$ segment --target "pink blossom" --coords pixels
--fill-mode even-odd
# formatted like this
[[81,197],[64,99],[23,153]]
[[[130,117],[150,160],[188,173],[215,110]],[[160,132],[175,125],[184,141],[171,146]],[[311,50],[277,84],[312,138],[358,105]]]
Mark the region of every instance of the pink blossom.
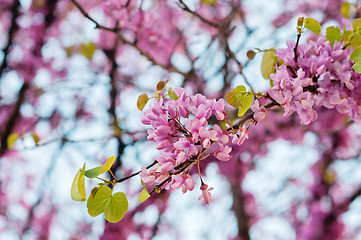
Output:
[[238,133],[234,134],[232,141],[233,144],[240,145],[247,139],[248,139],[248,135],[249,131],[248,128],[246,128],[240,127],[237,132]]
[[261,106],[260,105],[258,99],[256,99],[253,104],[252,103],[251,109],[254,113],[253,118],[257,121],[262,121],[265,117],[267,111],[266,110],[264,106],[259,107]]
[[202,192],[203,193],[199,196],[198,201],[202,199],[203,199],[205,204],[209,205],[209,204],[211,200],[211,195],[210,191],[214,189],[211,186],[209,189],[207,184],[202,184],[200,188],[200,189]]

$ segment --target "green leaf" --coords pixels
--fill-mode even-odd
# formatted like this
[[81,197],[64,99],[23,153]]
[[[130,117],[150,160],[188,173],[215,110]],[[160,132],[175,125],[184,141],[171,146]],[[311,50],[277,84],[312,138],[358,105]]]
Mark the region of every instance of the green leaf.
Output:
[[261,66],[261,72],[264,79],[269,79],[269,75],[272,73],[275,73],[275,64],[277,59],[274,55],[276,51],[275,48],[271,48],[273,49],[266,50],[263,56]]
[[353,62],[357,63],[361,63],[361,47],[359,47],[355,49],[351,54],[350,58]]
[[150,196],[150,195],[147,190],[148,189],[143,189],[140,193],[138,198],[139,202],[140,203],[141,203],[147,200]]
[[233,91],[230,91],[226,93],[225,98],[226,102],[230,105],[236,108],[238,108],[240,106],[240,102],[238,100]]
[[112,191],[108,186],[103,186],[96,191],[94,195],[92,194],[89,198],[87,204],[88,211],[89,215],[94,217],[104,212],[105,214],[105,219],[113,223],[120,221],[124,216],[128,209],[128,202],[125,194],[121,192],[116,193],[112,196]]
[[105,173],[106,172],[110,170],[116,159],[116,157],[114,156],[110,157],[109,157],[106,162],[103,166],[102,169],[101,169],[99,174]]
[[111,167],[114,163],[116,159],[116,157],[114,156],[109,158],[108,158],[106,162],[103,166],[96,167],[86,171],[85,174],[86,177],[90,178],[94,178],[105,172],[109,171]]
[[341,36],[341,32],[339,27],[336,27],[333,26],[326,28],[326,39],[330,41],[331,42],[331,46],[333,49],[333,45],[335,41],[336,41],[340,42],[342,38]]
[[112,223],[114,223],[118,222],[123,218],[127,211],[129,206],[128,205],[128,201],[125,194],[122,192],[116,192],[112,197],[105,211],[105,219]]
[[[238,112],[238,116],[240,117],[243,116],[246,111],[250,108],[253,98],[253,94],[247,91],[246,87],[242,85],[238,86],[231,92],[228,92],[226,95],[226,100],[228,103],[227,98],[233,105],[231,106],[236,106],[239,108]],[[228,97],[227,95],[228,93]]]
[[84,162],[83,168],[78,171],[74,179],[71,190],[71,196],[73,200],[78,201],[85,201],[86,199],[85,191],[84,176],[85,168],[85,164]]
[[94,195],[88,198],[87,205],[89,215],[93,217],[97,216],[102,213],[105,212],[106,208],[108,205],[112,195],[112,191],[109,187],[105,186],[99,188]]
[[98,166],[100,167],[93,168],[86,171],[85,172],[85,176],[89,178],[94,178],[100,175],[100,171],[102,168],[102,166]]
[[87,43],[83,43],[80,47],[80,51],[82,55],[83,54],[86,58],[90,59],[93,56],[96,49],[96,46],[91,42]]
[[344,2],[341,4],[340,11],[341,13],[344,18],[349,18],[350,16],[350,4],[348,2]]
[[91,191],[91,193],[89,197],[90,199],[90,197],[94,198],[99,188],[98,187],[94,187]]
[[354,18],[352,25],[354,30],[356,31],[360,31],[361,27],[361,18],[356,18],[355,20]]
[[305,18],[304,21],[304,27],[308,29],[318,35],[320,34],[321,30],[321,26],[319,22],[312,18]]
[[156,86],[156,89],[159,91],[163,90],[166,85],[169,81],[170,80],[165,80],[167,81],[159,81]]
[[351,54],[350,58],[355,64],[351,67],[353,67],[353,70],[354,68],[356,72],[361,73],[361,64],[360,66],[361,60],[361,46],[359,47],[357,47]]
[[351,39],[353,35],[353,31],[350,31],[344,30],[342,35],[342,39],[346,42],[349,42]]
[[354,31],[349,41],[350,44],[349,47],[354,47],[356,48],[360,46],[361,44],[361,35],[359,33],[355,32]]
[[253,98],[253,95],[252,94],[248,94],[244,96],[241,102],[242,104],[239,109],[238,114],[239,117],[242,117],[244,114],[251,106]]
[[137,108],[141,111],[142,111],[149,99],[147,94],[145,93],[141,94],[138,98],[137,103]]
[[17,133],[11,133],[7,138],[7,146],[9,150],[13,149],[14,145],[18,138],[19,137]]
[[355,64],[351,67],[358,73],[361,73],[361,64]]
[[175,100],[179,99],[179,98],[174,91],[173,88],[169,87],[171,88],[168,88],[168,94],[171,99]]

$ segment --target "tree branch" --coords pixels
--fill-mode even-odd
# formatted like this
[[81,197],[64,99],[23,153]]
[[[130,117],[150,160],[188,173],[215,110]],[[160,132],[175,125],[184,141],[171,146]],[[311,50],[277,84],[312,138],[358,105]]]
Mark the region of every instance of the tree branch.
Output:
[[2,51],[3,51],[4,56],[3,61],[0,67],[0,81],[3,71],[6,69],[7,65],[7,59],[11,45],[13,44],[13,40],[15,33],[18,29],[17,19],[19,15],[19,12],[20,4],[19,0],[16,0],[12,6],[11,10],[12,14],[12,17],[10,29],[8,31],[8,40],[6,45]]

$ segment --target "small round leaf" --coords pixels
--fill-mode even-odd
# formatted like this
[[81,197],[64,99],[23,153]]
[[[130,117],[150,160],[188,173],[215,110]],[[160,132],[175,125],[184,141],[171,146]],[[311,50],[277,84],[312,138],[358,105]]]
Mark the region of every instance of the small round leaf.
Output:
[[137,103],[137,108],[141,111],[142,111],[149,99],[147,94],[145,93],[141,94],[138,98]]
[[159,81],[156,86],[156,89],[159,91],[163,90],[166,85],[169,81],[170,80],[165,80],[167,81]]
[[252,50],[248,50],[250,51],[247,51],[247,57],[249,60],[253,60],[255,58],[256,54],[256,52]]
[[150,196],[150,195],[147,190],[148,189],[143,189],[140,193],[138,198],[139,202],[140,203],[141,203],[147,200]]
[[304,24],[305,28],[306,28],[318,35],[320,34],[321,30],[321,26],[319,22],[312,18],[305,18],[304,20]]

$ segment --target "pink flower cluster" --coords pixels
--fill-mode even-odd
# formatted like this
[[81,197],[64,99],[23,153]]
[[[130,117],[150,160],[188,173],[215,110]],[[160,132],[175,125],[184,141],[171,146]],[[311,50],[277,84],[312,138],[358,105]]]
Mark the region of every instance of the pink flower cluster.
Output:
[[284,64],[276,68],[276,73],[270,75],[274,85],[268,92],[271,97],[284,108],[286,117],[294,112],[298,113],[302,124],[307,124],[317,119],[317,113],[314,107],[325,107],[329,109],[335,108],[340,113],[349,115],[351,119],[357,122],[361,122],[361,83],[360,74],[356,73],[352,68],[353,64],[350,59],[352,49],[346,48],[344,49],[342,43],[335,42],[332,49],[331,43],[321,36],[315,41],[310,41],[297,47],[298,58],[296,63],[294,54],[295,42],[291,41],[287,42],[288,48],[277,50],[275,55],[283,60]]
[[[148,131],[148,139],[157,142],[157,149],[160,150],[161,156],[157,158],[158,165],[150,170],[143,168],[140,175],[146,185],[160,184],[165,181],[164,188],[172,191],[178,188],[182,188],[183,192],[194,189],[194,182],[188,173],[189,169],[200,161],[212,155],[221,161],[227,161],[231,158],[230,154],[232,148],[226,145],[229,141],[229,134],[226,130],[222,130],[219,125],[215,124],[212,127],[208,126],[208,120],[213,114],[217,120],[225,120],[228,116],[224,109],[225,103],[223,99],[217,101],[214,99],[208,99],[199,93],[194,96],[187,96],[183,88],[175,88],[174,91],[180,97],[176,100],[167,100],[162,98],[151,106],[145,113],[142,123],[147,125],[151,125],[152,129]],[[241,145],[248,136],[248,130],[241,128],[234,135],[232,143]]]

